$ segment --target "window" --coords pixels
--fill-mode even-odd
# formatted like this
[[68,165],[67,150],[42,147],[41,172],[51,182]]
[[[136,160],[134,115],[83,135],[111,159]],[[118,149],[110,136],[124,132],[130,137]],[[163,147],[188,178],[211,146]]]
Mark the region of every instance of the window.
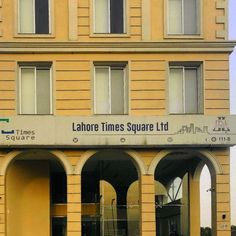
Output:
[[168,34],[185,35],[194,35],[199,34],[199,7],[200,3],[198,2],[201,0],[168,0],[168,21],[167,19],[168,27]]
[[19,70],[20,77],[19,80],[19,110],[20,114],[52,114],[52,103],[51,80],[51,65],[47,63],[43,63],[36,65],[20,65]]
[[126,70],[126,66],[123,64],[115,64],[108,66],[95,66],[95,75],[94,102],[95,114],[127,114],[127,91]]
[[48,34],[50,33],[49,20],[49,1],[51,0],[18,0],[18,11],[19,19],[18,29],[19,33],[34,34]]
[[169,71],[169,107],[170,113],[202,113],[202,97],[203,95],[201,77],[201,66],[196,64],[188,64],[184,65],[172,64],[171,63]]
[[101,33],[120,34],[125,33],[125,22],[124,18],[125,12],[125,0],[94,0],[94,16],[95,14],[94,23],[94,29],[95,33]]

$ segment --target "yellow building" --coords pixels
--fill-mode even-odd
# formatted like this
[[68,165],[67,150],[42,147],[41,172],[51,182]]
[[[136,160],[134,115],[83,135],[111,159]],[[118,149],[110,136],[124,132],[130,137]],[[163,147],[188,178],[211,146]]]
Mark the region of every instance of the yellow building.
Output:
[[199,181],[203,166],[207,165],[211,175],[212,217],[213,236],[230,236],[229,147],[236,144],[236,117],[230,116],[229,101],[229,56],[235,44],[227,39],[227,0],[17,0],[0,0],[0,236],[139,236],[200,235],[200,200]]

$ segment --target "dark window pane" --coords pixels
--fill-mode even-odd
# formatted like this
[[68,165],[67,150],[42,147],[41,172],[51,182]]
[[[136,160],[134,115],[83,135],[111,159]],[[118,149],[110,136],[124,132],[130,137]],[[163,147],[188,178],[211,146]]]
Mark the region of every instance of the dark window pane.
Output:
[[49,7],[48,0],[35,0],[35,22],[36,34],[48,34],[49,32]]
[[52,220],[52,236],[66,236],[66,224],[67,218],[65,217],[53,217]]
[[123,18],[124,13],[123,0],[110,0],[110,29],[111,33],[124,33],[124,16]]
[[65,173],[63,172],[53,172],[51,175],[51,202],[56,204],[61,203],[66,203],[67,201],[67,178]]

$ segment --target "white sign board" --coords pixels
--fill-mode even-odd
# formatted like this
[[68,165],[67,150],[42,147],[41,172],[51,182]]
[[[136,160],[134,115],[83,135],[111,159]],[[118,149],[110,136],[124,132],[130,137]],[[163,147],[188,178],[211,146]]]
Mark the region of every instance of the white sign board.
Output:
[[14,146],[33,147],[79,147],[92,146],[96,147],[111,146],[138,146],[142,147],[151,146],[231,146],[236,144],[236,116],[223,116],[185,115],[161,116],[108,116],[79,117],[73,116],[30,116],[0,117],[0,147]]

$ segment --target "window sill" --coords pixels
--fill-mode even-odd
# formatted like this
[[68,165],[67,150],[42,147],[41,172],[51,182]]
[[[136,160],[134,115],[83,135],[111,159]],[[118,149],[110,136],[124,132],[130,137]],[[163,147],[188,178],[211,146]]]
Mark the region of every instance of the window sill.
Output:
[[54,114],[25,114],[19,113],[16,115],[23,116],[54,116]]
[[130,35],[126,33],[122,34],[118,34],[104,33],[93,33],[89,35],[91,36],[89,37],[94,38],[129,38],[130,36]]
[[129,114],[128,113],[122,114],[99,114],[95,113],[92,115],[97,116],[128,116]]
[[166,35],[165,34],[164,39],[191,39],[189,40],[194,39],[199,39],[203,40],[204,39],[203,35],[198,34],[194,35],[185,35],[179,34],[181,35],[172,34],[174,35],[168,34],[170,35]]
[[55,35],[53,34],[32,34],[24,33],[26,34],[22,33],[18,33],[20,34],[17,34],[13,37],[16,38],[44,38],[42,39],[47,38],[55,38]]
[[204,113],[169,113],[169,115],[173,116],[174,115],[204,115]]

